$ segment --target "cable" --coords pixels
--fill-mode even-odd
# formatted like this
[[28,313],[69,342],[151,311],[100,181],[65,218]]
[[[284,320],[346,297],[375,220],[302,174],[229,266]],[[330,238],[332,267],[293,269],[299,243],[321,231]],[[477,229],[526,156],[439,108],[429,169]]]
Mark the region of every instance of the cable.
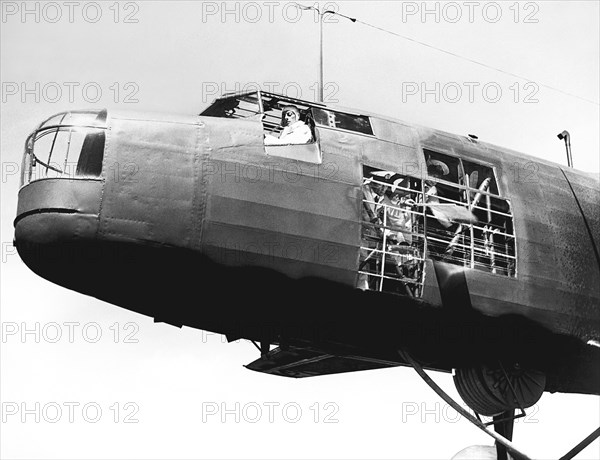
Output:
[[531,458],[516,448],[512,442],[500,434],[487,428],[483,423],[467,411],[438,386],[416,361],[412,357],[406,350],[397,350],[402,359],[412,367],[434,392],[439,396],[450,406],[471,423],[496,440],[496,442],[501,444],[507,448],[511,454],[512,458],[520,460],[531,460]]
[[[526,77],[494,67],[476,60],[437,47],[426,43],[388,30],[368,23],[356,18],[356,22],[378,30],[421,45],[449,55],[475,64],[498,72],[507,75],[527,81],[533,81]],[[594,101],[562,90],[543,83],[536,82],[538,85],[563,94],[567,96],[576,98],[591,104],[600,105],[599,103]]]

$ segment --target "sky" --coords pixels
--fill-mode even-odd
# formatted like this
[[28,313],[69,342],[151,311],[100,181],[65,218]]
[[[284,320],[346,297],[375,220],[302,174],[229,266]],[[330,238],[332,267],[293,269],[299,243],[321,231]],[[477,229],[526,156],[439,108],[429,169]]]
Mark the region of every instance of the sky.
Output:
[[[58,111],[93,108],[197,114],[222,92],[259,87],[314,101],[318,71],[319,25],[313,11],[301,11],[289,2],[2,2],[0,73],[2,84],[1,125],[1,310],[2,336],[0,342],[1,458],[159,459],[168,458],[353,458],[448,459],[466,446],[492,441],[446,406],[408,367],[296,380],[254,373],[242,367],[258,357],[258,351],[246,341],[227,344],[221,336],[193,329],[153,323],[152,319],[54,285],[31,272],[21,261],[12,245],[23,141],[36,124]],[[599,172],[599,3],[595,1],[489,2],[354,2],[321,2],[321,8],[359,19],[354,22],[328,14],[324,24],[324,101],[458,134],[477,134],[478,139],[566,165],[565,146],[555,135],[566,129],[571,133],[574,167],[591,172]],[[514,442],[533,458],[558,458],[600,425],[600,399],[595,396],[547,394],[515,426]],[[457,399],[450,375],[434,373],[433,378]],[[576,458],[600,458],[598,440]]]

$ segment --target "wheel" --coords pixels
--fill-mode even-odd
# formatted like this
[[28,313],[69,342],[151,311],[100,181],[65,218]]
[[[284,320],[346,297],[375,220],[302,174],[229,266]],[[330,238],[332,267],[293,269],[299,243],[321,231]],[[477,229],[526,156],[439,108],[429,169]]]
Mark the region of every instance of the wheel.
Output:
[[487,416],[497,415],[503,412],[521,407],[526,408],[536,403],[541,397],[545,388],[546,376],[542,371],[521,367],[518,362],[508,366],[499,362],[495,365],[485,364],[456,370],[454,380],[458,392],[467,405],[479,414]]
[[455,385],[461,397],[469,407],[479,414],[489,416],[495,415],[504,411],[506,405],[491,392],[489,390],[485,384],[479,367],[470,367],[472,368],[457,369],[454,378]]

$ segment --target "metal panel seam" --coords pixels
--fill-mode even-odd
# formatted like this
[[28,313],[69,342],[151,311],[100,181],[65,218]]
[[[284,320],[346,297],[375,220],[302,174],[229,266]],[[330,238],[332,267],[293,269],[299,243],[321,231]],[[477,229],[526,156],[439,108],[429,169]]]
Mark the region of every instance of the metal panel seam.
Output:
[[204,123],[199,118],[196,125],[196,140],[194,160],[194,168],[193,175],[194,179],[192,185],[192,208],[191,212],[192,216],[191,225],[192,225],[190,246],[195,249],[201,249],[202,245],[203,228],[203,224],[206,211],[207,199],[207,182],[204,176],[204,163],[208,160],[210,149]]

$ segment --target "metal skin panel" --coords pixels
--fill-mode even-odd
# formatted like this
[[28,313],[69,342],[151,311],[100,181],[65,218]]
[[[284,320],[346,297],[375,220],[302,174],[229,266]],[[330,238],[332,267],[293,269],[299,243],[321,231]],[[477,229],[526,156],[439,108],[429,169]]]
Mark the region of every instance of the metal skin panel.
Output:
[[[416,144],[418,139],[414,132],[406,126],[400,125],[399,132],[394,136],[390,136],[397,138],[402,136],[402,139],[396,139],[400,143],[396,143],[389,141],[383,141],[373,138],[364,138],[362,142],[362,160],[364,164],[386,170],[391,170],[397,173],[409,175],[416,177],[421,177],[424,169],[424,159]],[[378,123],[374,123],[374,127],[378,127]]]
[[[520,307],[510,308],[517,311],[522,307],[522,314],[541,323],[553,331],[576,336],[585,339],[597,339],[600,326],[600,312],[597,307],[600,302],[598,265],[593,253],[591,241],[572,193],[560,169],[543,163],[529,163],[517,158],[504,155],[502,161],[504,176],[514,215],[514,222],[517,239],[517,278],[520,284],[516,289],[507,289],[503,297]],[[489,283],[479,284],[481,302],[489,306],[500,303],[492,297],[499,294]],[[512,168],[511,174],[505,174]]]
[[551,330],[577,336],[586,339],[597,339],[600,326],[600,295],[599,290],[600,278],[591,240],[572,192],[559,167],[536,162],[535,175],[527,174],[527,180],[515,179],[510,190],[517,237],[518,277],[524,283],[516,300],[524,306],[546,310],[549,314],[544,322]]
[[356,271],[346,268],[353,265],[355,250],[343,246],[324,243],[320,241],[306,238],[292,237],[286,234],[250,229],[245,229],[236,225],[226,225],[209,221],[205,229],[207,241],[204,245],[203,252],[216,262],[228,266],[247,267],[251,266],[270,269],[294,279],[298,279],[306,277],[316,277],[343,284],[352,285],[355,281]]
[[89,179],[61,179],[42,179],[26,185],[19,190],[17,217],[25,213],[29,213],[46,209],[55,209],[68,210],[79,213],[99,214],[101,192],[103,184],[101,180]]
[[102,237],[115,240],[136,240],[185,247],[192,247],[193,226],[198,223],[193,221],[194,186],[198,170],[196,166],[199,161],[199,132],[202,128],[201,122],[196,118],[174,121],[157,119],[152,116],[128,116],[112,115],[109,120],[104,159],[103,174],[106,180],[100,216],[100,233]]
[[96,236],[98,227],[98,218],[97,214],[62,213],[55,210],[51,212],[39,213],[24,216],[17,222],[15,230],[15,240],[20,241],[25,241],[30,244],[44,245],[49,244],[61,244],[65,242],[90,241]]
[[575,292],[583,291],[599,300],[598,270],[592,270],[594,258],[594,253],[590,236],[586,229],[583,217],[569,186],[559,169],[540,165],[539,176],[543,199],[543,207],[547,213],[553,238],[556,261],[556,270],[555,281],[561,284],[565,290]]
[[[327,147],[331,141],[322,143],[323,163],[319,165],[265,154],[260,137],[260,151],[240,150],[231,155],[212,153],[209,159],[210,171],[206,176],[208,191],[207,211],[204,223],[203,244],[207,253],[218,262],[235,266],[253,265],[275,270],[293,278],[320,277],[351,286],[355,285],[360,231],[358,216],[361,197],[357,163],[351,154],[356,145],[347,146],[342,143],[337,145],[336,153],[330,155]],[[254,127],[262,136],[262,125],[257,122]]]
[[431,259],[426,259],[424,269],[425,274],[424,278],[424,282],[422,298],[429,304],[436,307],[442,307],[442,302],[440,288],[438,282],[434,269],[433,262]]
[[417,138],[414,134],[414,128],[399,122],[395,122],[377,117],[371,117],[371,122],[374,134],[378,140],[385,141],[411,148],[415,148],[416,144]]
[[562,168],[566,175],[582,209],[594,240],[596,249],[600,251],[600,190],[598,187],[600,180],[599,174],[591,175],[576,174],[568,168]]
[[[248,229],[254,229],[265,232],[283,234],[298,238],[304,238],[325,243],[329,246],[338,245],[354,246],[356,242],[356,224],[344,219],[327,216],[313,212],[296,210],[281,206],[233,198],[229,198],[213,195],[211,199],[211,203],[207,220]],[[318,219],[318,224],[314,223]]]
[[17,216],[15,220],[15,240],[22,240],[37,244],[43,244],[92,238],[96,236],[102,188],[102,181],[90,179],[42,179],[28,184],[20,189]]

